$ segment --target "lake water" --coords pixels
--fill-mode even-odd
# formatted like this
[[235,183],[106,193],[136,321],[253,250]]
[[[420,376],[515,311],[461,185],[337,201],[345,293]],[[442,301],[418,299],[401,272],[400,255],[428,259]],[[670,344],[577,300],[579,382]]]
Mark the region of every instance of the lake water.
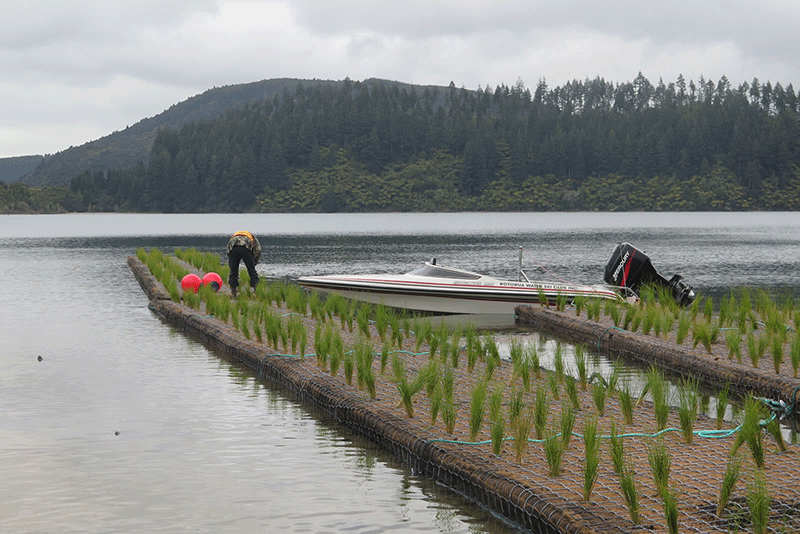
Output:
[[600,283],[604,264],[617,241],[629,241],[649,254],[657,270],[666,276],[677,273],[702,293],[719,295],[739,286],[762,287],[775,294],[797,295],[800,266],[800,213],[549,214],[192,215],[91,214],[0,217],[0,299],[0,531],[29,532],[389,532],[510,532],[514,529],[447,490],[415,474],[372,445],[164,324],[147,309],[147,301],[125,262],[137,248],[193,248],[223,254],[228,235],[245,228],[258,236],[265,252],[258,270],[267,277],[294,278],[303,274],[406,272],[435,256],[439,263],[515,279],[520,245],[528,277]]

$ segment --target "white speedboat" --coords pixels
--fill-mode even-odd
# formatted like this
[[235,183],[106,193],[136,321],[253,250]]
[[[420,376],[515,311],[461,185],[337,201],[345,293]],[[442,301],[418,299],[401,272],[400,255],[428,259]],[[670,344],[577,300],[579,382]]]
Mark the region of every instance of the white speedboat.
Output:
[[529,281],[520,268],[520,281],[503,280],[461,269],[437,265],[435,259],[416,270],[401,275],[382,274],[305,276],[296,280],[299,285],[322,292],[336,294],[352,299],[398,308],[447,314],[513,314],[515,306],[541,303],[542,296],[551,304],[555,304],[560,296],[570,303],[579,295],[589,298],[616,299],[622,298],[615,289],[601,285],[578,285],[556,282]]

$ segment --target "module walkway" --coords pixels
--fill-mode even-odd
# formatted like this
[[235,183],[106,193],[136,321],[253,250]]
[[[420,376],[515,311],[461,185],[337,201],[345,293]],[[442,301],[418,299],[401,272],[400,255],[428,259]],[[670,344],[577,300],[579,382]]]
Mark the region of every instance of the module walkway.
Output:
[[[745,445],[735,454],[741,463],[741,476],[721,517],[716,516],[718,491],[736,438],[729,424],[713,437],[702,437],[716,431],[716,422],[700,415],[694,426],[696,436],[690,445],[680,432],[677,411],[669,414],[668,430],[656,437],[653,405],[644,400],[635,407],[635,420],[626,424],[618,393],[609,390],[601,411],[596,403],[597,387],[577,388],[568,396],[568,383],[551,372],[531,375],[528,388],[507,360],[492,370],[481,360],[470,370],[463,357],[457,366],[447,365],[439,353],[406,338],[392,354],[403,359],[410,378],[435,364],[452,370],[454,377],[453,403],[457,416],[450,432],[433,398],[424,389],[413,398],[413,418],[404,410],[397,383],[388,368],[381,372],[376,358],[374,396],[346,377],[343,370],[335,371],[310,354],[303,358],[288,347],[249,339],[230,324],[171,300],[167,291],[136,257],[128,257],[128,264],[150,300],[149,306],[162,320],[204,343],[208,347],[252,369],[255,374],[282,385],[302,400],[322,408],[327,414],[377,443],[415,469],[490,509],[526,531],[547,533],[638,532],[669,532],[664,512],[664,500],[650,470],[648,456],[658,443],[663,443],[671,458],[670,490],[677,498],[677,519],[681,532],[742,532],[751,529],[747,503],[748,488],[759,472],[765,476],[771,501],[768,532],[800,531],[800,467],[795,443],[782,452],[775,441],[764,437],[766,467],[757,470]],[[503,394],[502,413],[507,414],[514,398],[521,399],[524,406],[520,419],[528,421],[529,435],[507,421],[499,454],[493,454],[492,425],[485,416],[473,440],[470,436],[470,412],[476,386],[487,382],[491,376],[487,397],[497,390]],[[575,434],[563,451],[560,474],[554,476],[548,465],[544,442],[532,428],[537,397],[545,397],[550,419],[542,427],[543,438],[557,434],[561,416],[576,409]],[[585,421],[596,421],[601,440],[597,478],[588,499],[584,499],[584,444],[581,434]],[[619,476],[613,469],[608,438],[612,425],[623,438],[626,470],[635,478],[637,521],[621,489]],[[379,334],[373,329],[369,339],[341,325],[341,335],[348,347],[369,341],[380,354]],[[311,341],[318,326],[310,316],[301,316]]]

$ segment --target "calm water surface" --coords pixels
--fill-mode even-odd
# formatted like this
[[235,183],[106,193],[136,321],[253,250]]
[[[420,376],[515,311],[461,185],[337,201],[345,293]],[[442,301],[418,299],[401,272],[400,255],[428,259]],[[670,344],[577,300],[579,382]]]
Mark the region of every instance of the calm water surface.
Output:
[[509,532],[513,529],[448,491],[415,475],[383,452],[160,322],[147,308],[147,301],[124,261],[139,247],[194,248],[222,253],[229,234],[245,228],[259,236],[265,252],[259,270],[267,277],[295,278],[300,275],[348,272],[404,272],[435,255],[440,263],[515,278],[519,245],[529,277],[599,283],[605,261],[617,241],[629,241],[647,252],[662,275],[680,274],[701,292],[716,294],[744,285],[795,296],[800,265],[800,214],[584,214],[195,215],[100,215],[0,216],[0,269],[6,282],[0,285],[0,501],[0,532],[102,532]]

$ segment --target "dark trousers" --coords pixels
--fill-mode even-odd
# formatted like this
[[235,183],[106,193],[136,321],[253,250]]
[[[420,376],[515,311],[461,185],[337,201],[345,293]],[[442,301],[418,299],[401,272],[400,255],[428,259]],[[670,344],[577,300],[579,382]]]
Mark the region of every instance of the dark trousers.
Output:
[[250,284],[254,290],[259,282],[259,277],[256,270],[254,257],[252,251],[245,247],[241,246],[234,246],[228,254],[230,272],[228,280],[228,284],[232,290],[238,289],[239,281],[239,268],[240,262],[244,262],[250,278]]

